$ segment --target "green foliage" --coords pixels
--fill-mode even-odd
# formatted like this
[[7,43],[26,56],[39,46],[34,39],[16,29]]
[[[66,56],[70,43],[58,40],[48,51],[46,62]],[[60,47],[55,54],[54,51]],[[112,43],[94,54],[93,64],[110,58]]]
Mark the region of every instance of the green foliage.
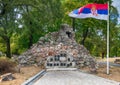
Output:
[[[76,9],[85,5],[89,3],[107,3],[107,1],[110,1],[110,56],[120,56],[120,43],[119,45],[120,39],[120,26],[116,27],[118,15],[118,11],[115,7],[111,6],[112,1],[110,0],[2,0],[2,3],[0,0],[0,51],[5,52],[7,52],[6,47],[7,49],[7,38],[11,40],[10,41],[9,43],[11,47],[11,50],[12,54],[20,54],[25,51],[31,46],[39,40],[39,38],[50,32],[58,31],[60,27],[61,23],[66,23],[72,26],[72,20],[68,15],[72,10]],[[106,56],[106,37],[107,31],[106,26],[107,28],[107,22],[103,20],[99,20],[91,18],[86,18],[88,19],[76,19],[75,22],[75,32],[76,36],[75,37],[77,42],[84,45],[90,52],[92,55],[96,56],[100,56],[104,52]]]
[[[105,53],[106,56],[106,45],[107,29],[107,21],[94,19],[90,18],[86,19],[76,19],[75,22],[76,36],[75,36],[78,43],[83,44],[84,44],[85,47],[89,50],[92,55],[97,56],[101,56],[102,53]],[[119,49],[118,48],[117,50],[115,46],[118,46],[119,48],[120,44],[119,46],[118,44],[120,40],[116,40],[115,37],[118,38],[118,33],[115,33],[119,31],[119,29],[117,28],[115,28],[115,26],[117,23],[118,13],[115,7],[111,6],[112,1],[110,0],[85,0],[83,3],[83,0],[75,0],[70,2],[69,0],[65,0],[63,5],[65,9],[66,13],[65,12],[66,16],[65,21],[70,24],[72,24],[70,19],[67,14],[73,10],[85,5],[86,4],[95,2],[96,3],[107,3],[107,1],[110,1],[110,45],[111,43],[110,52],[110,56],[114,56],[115,55],[119,56],[118,53]],[[116,45],[114,44],[112,44],[112,42],[116,43]],[[116,49],[117,51],[117,53],[114,50]]]
[[0,51],[5,53],[6,52],[5,47],[5,43],[1,37],[0,40]]

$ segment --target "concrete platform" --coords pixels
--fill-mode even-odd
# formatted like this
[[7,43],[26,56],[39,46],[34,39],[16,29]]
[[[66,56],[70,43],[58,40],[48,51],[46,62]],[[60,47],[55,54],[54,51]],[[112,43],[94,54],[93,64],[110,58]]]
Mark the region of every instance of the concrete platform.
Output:
[[119,82],[114,81],[103,78],[90,74],[78,71],[69,71],[65,70],[67,71],[51,71],[45,72],[47,73],[32,85],[119,85]]
[[49,71],[73,71],[78,69],[76,68],[49,68],[45,70]]

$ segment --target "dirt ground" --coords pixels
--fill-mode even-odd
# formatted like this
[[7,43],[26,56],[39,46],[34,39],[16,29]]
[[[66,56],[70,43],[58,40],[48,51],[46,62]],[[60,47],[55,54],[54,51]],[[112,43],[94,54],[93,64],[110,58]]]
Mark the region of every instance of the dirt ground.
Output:
[[27,67],[22,67],[20,71],[20,73],[15,73],[12,75],[16,78],[14,80],[10,81],[8,81],[0,82],[0,85],[20,85],[26,80],[34,75],[42,70],[41,67],[31,66]]
[[[19,73],[14,73],[13,76],[17,79],[11,80],[13,81],[8,81],[0,82],[0,85],[20,85],[26,80],[29,78],[42,70],[41,67],[31,66],[29,67],[23,67],[21,68],[21,72]],[[120,82],[120,67],[115,67],[111,66],[110,69],[110,73],[108,76],[106,73],[106,66],[104,65],[99,65],[99,67],[97,71],[97,74],[92,74],[95,75],[105,78],[112,80],[114,80]],[[82,70],[88,72],[89,72],[89,69],[88,68],[84,68],[80,70]],[[115,60],[113,59],[109,60],[112,62]]]
[[99,68],[98,72],[99,73],[95,74],[101,77],[105,78],[116,81],[120,82],[120,67],[110,67],[110,74],[108,75],[106,71],[106,66],[102,66],[100,67]]
[[[114,80],[120,82],[120,67],[109,66],[111,67],[109,68],[110,70],[110,74],[109,75],[105,74],[108,73],[106,71],[106,67],[107,69],[106,65],[99,65],[98,72],[96,75],[104,78],[111,79],[109,80]],[[109,62],[115,63],[113,62],[117,59],[120,59],[120,57],[115,57],[113,58],[109,58]],[[97,61],[99,62],[100,60],[101,62],[104,61],[102,62],[106,61],[106,58],[102,59],[98,59]],[[119,62],[119,64],[120,64],[120,63]]]
[[[94,73],[91,74],[95,75],[108,79],[120,82],[120,67],[116,67],[110,66],[110,74],[108,76],[106,69],[106,65],[99,65],[99,67],[97,71],[98,72],[94,74]],[[91,73],[89,69],[90,68],[83,68],[80,70],[87,72],[87,73]]]

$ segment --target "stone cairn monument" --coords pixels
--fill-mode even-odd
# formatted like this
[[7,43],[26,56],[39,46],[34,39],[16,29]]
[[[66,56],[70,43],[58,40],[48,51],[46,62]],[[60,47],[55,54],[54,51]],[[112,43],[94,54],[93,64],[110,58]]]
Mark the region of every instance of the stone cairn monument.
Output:
[[36,44],[32,44],[34,45],[28,50],[24,53],[18,57],[19,64],[24,66],[27,65],[37,64],[38,66],[41,65],[45,65],[45,63],[47,59],[48,56],[55,56],[56,54],[60,54],[61,52],[65,52],[66,54],[74,56],[73,57],[73,61],[74,61],[76,65],[74,66],[77,68],[79,68],[87,66],[90,68],[90,71],[96,71],[96,64],[97,66],[95,59],[90,55],[88,50],[82,45],[78,44],[75,40],[75,34],[72,28],[66,24],[63,24],[58,32],[55,32],[49,33],[43,37],[42,36]]

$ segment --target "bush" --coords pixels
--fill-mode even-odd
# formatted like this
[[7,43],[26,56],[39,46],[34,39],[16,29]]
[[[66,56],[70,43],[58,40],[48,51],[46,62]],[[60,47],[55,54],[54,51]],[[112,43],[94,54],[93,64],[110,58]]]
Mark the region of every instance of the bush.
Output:
[[9,73],[10,72],[14,72],[14,69],[16,65],[16,63],[7,58],[0,58],[0,74]]

